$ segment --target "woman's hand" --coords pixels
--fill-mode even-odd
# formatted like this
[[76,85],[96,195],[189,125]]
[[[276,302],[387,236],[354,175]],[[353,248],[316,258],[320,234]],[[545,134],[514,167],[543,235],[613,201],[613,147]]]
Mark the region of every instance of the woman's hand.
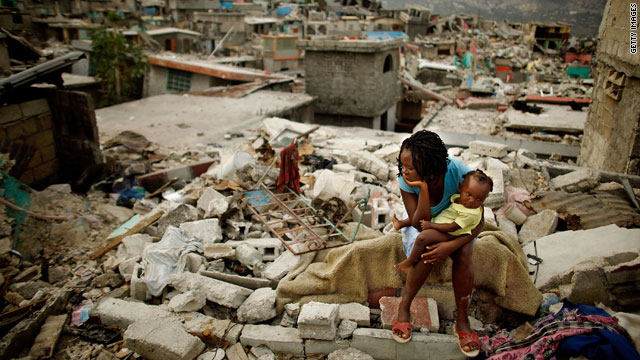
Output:
[[414,181],[410,181],[406,178],[404,174],[402,174],[402,176],[407,185],[414,187],[427,187],[427,183],[425,181],[419,180]]
[[453,253],[457,249],[456,244],[451,241],[442,242],[431,244],[426,247],[427,252],[422,254],[421,257],[425,264],[437,264],[443,261]]

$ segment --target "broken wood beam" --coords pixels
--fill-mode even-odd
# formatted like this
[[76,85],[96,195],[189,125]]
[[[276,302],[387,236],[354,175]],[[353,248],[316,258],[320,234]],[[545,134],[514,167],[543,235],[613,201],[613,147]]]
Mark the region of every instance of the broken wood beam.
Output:
[[112,249],[116,247],[121,243],[123,238],[136,233],[142,230],[160,218],[164,213],[162,210],[153,214],[148,217],[144,218],[138,223],[130,229],[124,233],[116,236],[108,243],[94,252],[90,255],[90,259],[94,260],[99,258]]

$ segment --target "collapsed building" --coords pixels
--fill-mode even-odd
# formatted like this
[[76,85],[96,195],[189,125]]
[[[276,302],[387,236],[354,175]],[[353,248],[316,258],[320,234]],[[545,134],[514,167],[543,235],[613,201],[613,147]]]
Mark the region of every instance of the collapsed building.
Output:
[[[404,257],[390,219],[402,209],[396,166],[401,141],[419,128],[437,132],[446,144],[450,155],[486,172],[494,181],[494,189],[485,203],[485,226],[474,247],[475,289],[469,313],[473,329],[486,342],[504,335],[516,349],[539,337],[538,326],[550,317],[563,320],[574,302],[604,309],[616,320],[607,328],[629,343],[617,355],[637,356],[638,269],[640,238],[638,147],[637,56],[631,55],[630,30],[615,19],[628,19],[632,14],[623,1],[607,2],[598,39],[570,39],[568,23],[497,24],[469,14],[441,17],[421,5],[386,11],[374,3],[273,4],[175,1],[166,6],[156,3],[89,3],[77,2],[56,5],[45,2],[16,11],[23,18],[49,11],[49,21],[35,21],[52,40],[44,47],[12,16],[12,28],[4,26],[2,68],[8,76],[0,81],[3,213],[0,251],[3,310],[0,358],[34,357],[187,359],[360,358],[462,358],[454,331],[455,312],[450,260],[437,268],[412,303],[414,332],[408,345],[394,342],[391,332],[405,277],[392,267]],[[146,69],[138,100],[95,109],[101,96],[78,76],[93,75],[89,29],[98,25],[100,12],[117,9],[131,26],[124,35],[146,46]],[[276,187],[286,150],[296,149],[300,191]],[[95,13],[95,23],[64,19],[63,14]],[[504,348],[485,346],[483,356],[501,355]],[[127,16],[141,10],[145,17]]]

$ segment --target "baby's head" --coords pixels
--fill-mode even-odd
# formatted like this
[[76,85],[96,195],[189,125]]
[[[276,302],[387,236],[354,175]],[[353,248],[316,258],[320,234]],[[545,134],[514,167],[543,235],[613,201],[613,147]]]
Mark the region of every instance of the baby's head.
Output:
[[468,208],[472,208],[474,209],[482,206],[484,201],[493,188],[493,180],[481,170],[477,169],[469,172],[464,175],[463,181],[459,186],[459,190],[460,196],[459,203]]

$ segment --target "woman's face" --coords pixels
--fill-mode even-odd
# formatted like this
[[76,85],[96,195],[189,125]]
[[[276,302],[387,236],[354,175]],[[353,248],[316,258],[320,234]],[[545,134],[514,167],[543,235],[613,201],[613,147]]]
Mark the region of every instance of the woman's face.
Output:
[[401,150],[400,159],[402,166],[402,174],[406,181],[417,181],[421,180],[421,178],[416,168],[415,169],[411,151],[405,148]]

